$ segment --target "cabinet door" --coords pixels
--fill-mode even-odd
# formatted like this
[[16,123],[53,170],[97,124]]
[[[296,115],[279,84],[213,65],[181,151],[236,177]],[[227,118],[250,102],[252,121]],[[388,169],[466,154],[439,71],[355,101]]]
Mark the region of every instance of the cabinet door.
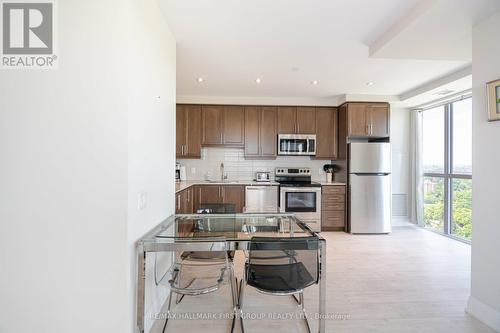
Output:
[[296,133],[301,134],[316,134],[316,112],[314,107],[297,107],[296,120],[297,125],[296,126]]
[[180,193],[181,206],[181,210],[183,214],[192,214],[193,212],[193,188],[188,188]]
[[278,107],[278,134],[296,134],[296,107]]
[[263,107],[262,109],[260,125],[260,156],[267,158],[276,158],[277,150],[277,107]]
[[385,104],[373,104],[369,106],[370,124],[370,136],[379,137],[388,137],[389,133],[390,125],[389,106]]
[[176,108],[176,157],[182,158],[184,154],[186,135],[186,131],[185,133],[186,126],[184,106],[182,105],[177,105]]
[[316,108],[316,137],[317,141],[316,154],[315,158],[320,159],[336,159],[337,153],[337,110],[334,108]]
[[223,114],[223,144],[225,145],[244,146],[244,107],[240,106],[225,106]]
[[244,152],[245,156],[259,156],[260,152],[260,144],[259,140],[260,136],[260,123],[261,107],[245,107],[245,126],[244,137],[245,135]]
[[178,192],[175,196],[175,213],[177,214],[181,214],[182,209],[181,202],[181,194],[179,193]]
[[211,106],[207,105],[202,107],[202,134],[203,132],[202,140],[202,144],[209,145],[217,145],[222,144],[222,128],[223,106]]
[[366,136],[369,134],[368,129],[368,125],[367,112],[368,104],[348,104],[347,108],[348,116],[348,136]]
[[322,229],[326,230],[326,231],[330,228],[343,228],[345,225],[345,215],[344,211],[328,211],[322,213]]
[[221,203],[221,189],[219,185],[200,185],[202,186],[197,186],[196,191],[197,197],[195,201],[196,204],[195,211],[203,204],[214,204]]
[[184,156],[191,158],[201,158],[201,146],[202,124],[202,119],[201,106],[197,105],[191,105],[185,107],[186,121],[185,120],[186,136],[186,143],[184,147]]
[[222,198],[222,202],[229,204],[234,204],[236,213],[242,213],[245,200],[244,186],[234,185],[227,185],[225,186],[221,186]]

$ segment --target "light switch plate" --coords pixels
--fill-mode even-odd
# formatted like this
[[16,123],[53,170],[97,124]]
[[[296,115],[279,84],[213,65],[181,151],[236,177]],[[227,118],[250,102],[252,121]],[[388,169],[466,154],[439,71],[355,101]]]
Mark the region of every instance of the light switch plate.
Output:
[[146,192],[143,191],[138,193],[138,210],[144,210],[147,206],[147,192]]
[[191,174],[196,174],[196,168],[195,167],[191,167]]

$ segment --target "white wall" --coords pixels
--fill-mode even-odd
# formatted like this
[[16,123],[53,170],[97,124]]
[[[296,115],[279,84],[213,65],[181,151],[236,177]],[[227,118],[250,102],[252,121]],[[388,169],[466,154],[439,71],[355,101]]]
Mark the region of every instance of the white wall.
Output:
[[[392,183],[393,205],[393,225],[397,225],[400,223],[405,223],[409,222],[411,197],[410,184],[410,118],[410,111],[405,108],[391,107],[391,116],[390,120],[391,132],[392,162]],[[406,214],[403,213],[406,209]]]
[[499,60],[500,48],[498,41],[498,34],[500,30],[500,11],[473,28],[473,218],[471,295],[468,306],[468,312],[500,332],[500,262],[499,258],[500,248],[500,223],[498,207],[498,199],[500,191],[500,179],[498,171],[499,162],[500,122],[487,122],[487,107],[485,83],[500,78],[500,64]]
[[[58,0],[59,69],[55,70],[19,71],[1,71],[0,79],[0,332],[10,333],[39,332],[132,332],[135,275],[132,243],[141,234],[173,212],[173,195],[175,75],[175,44],[153,0],[112,0],[90,1]],[[137,212],[136,194],[139,190],[147,192],[148,202],[146,209]]]
[[65,0],[58,2],[59,32],[59,68],[55,70],[13,70],[0,72],[0,268],[0,332],[10,333],[37,332],[126,332],[128,327],[127,293],[125,260],[127,232],[127,116],[126,77],[125,36],[122,29],[127,25],[126,4],[123,11],[116,9],[125,5],[120,0],[92,1]]
[[[130,277],[129,282],[131,315],[135,315],[135,300],[136,270],[135,243],[144,234],[164,219],[175,212],[174,204],[175,180],[175,119],[176,87],[176,49],[175,40],[168,27],[156,0],[133,0],[131,20],[128,24],[129,34],[128,101],[128,201],[128,248],[130,259]],[[155,287],[153,276],[153,260],[148,256],[147,265],[147,289],[145,309],[146,319],[159,312],[167,296],[166,287]],[[138,210],[138,196],[141,192],[146,196],[147,204],[144,209]],[[147,333],[153,323],[148,319],[145,324]]]

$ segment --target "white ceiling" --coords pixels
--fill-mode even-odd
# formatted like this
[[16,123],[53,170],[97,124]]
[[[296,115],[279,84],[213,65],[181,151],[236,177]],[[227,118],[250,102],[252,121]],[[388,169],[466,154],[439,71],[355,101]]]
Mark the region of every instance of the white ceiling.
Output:
[[[470,28],[475,21],[500,8],[500,0],[357,0],[260,0],[246,1],[224,0],[211,1],[201,0],[158,0],[177,41],[177,95],[182,96],[213,96],[323,98],[344,94],[385,95],[399,95],[470,65]],[[256,77],[262,78],[260,85],[255,82]],[[203,83],[197,82],[197,77],[203,77]],[[431,49],[433,57],[425,51]],[[370,86],[365,84],[371,81],[375,83]],[[428,38],[434,34],[440,38]],[[318,85],[310,84],[317,79]]]

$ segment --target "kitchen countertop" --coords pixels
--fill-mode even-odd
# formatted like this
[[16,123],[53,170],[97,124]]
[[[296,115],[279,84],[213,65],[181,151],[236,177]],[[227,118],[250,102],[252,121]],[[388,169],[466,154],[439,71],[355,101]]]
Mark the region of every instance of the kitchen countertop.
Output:
[[[175,185],[175,189],[176,193],[184,190],[192,186],[199,185],[235,185],[256,186],[277,186],[280,184],[274,181],[268,182],[257,182],[253,180],[239,180],[215,181],[193,180],[187,180],[185,181],[176,181]],[[318,182],[323,186],[345,186],[345,183],[337,182],[328,183],[326,182]]]
[[322,181],[324,182],[318,182],[323,186],[344,186],[347,184],[340,182],[332,182],[330,183],[326,182]]
[[187,180],[185,181],[176,181],[175,185],[176,187],[176,193],[186,189],[192,186],[199,185],[234,185],[255,186],[277,186],[280,184],[272,181],[270,182],[257,182],[253,180],[237,180],[215,181],[193,180]]

